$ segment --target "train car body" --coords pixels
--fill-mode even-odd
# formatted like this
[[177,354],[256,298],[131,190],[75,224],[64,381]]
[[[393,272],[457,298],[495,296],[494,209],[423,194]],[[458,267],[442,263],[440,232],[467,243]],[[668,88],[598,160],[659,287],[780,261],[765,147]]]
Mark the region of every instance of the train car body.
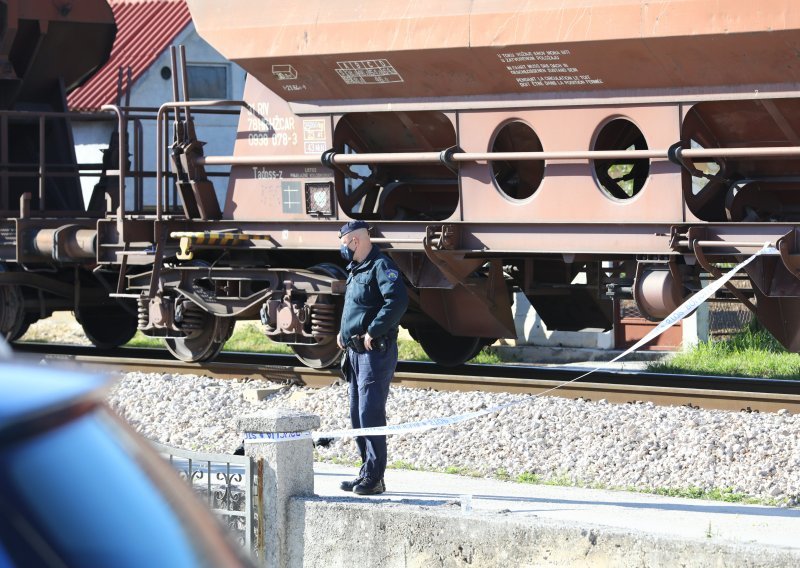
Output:
[[[103,0],[72,2],[57,0],[1,0],[0,5],[0,260],[0,333],[12,340],[21,336],[30,324],[56,310],[73,309],[90,337],[101,346],[127,341],[137,330],[131,321],[131,310],[135,316],[135,304],[124,309],[118,300],[108,296],[117,279],[116,271],[96,271],[96,242],[97,220],[111,210],[104,202],[89,211],[84,205],[79,182],[81,172],[76,159],[66,98],[67,91],[81,85],[107,61],[116,35],[116,28],[110,6]],[[115,180],[105,179],[111,193],[117,192]]]
[[[162,338],[179,359],[200,360],[215,356],[237,319],[261,319],[268,338],[289,344],[306,364],[325,367],[340,356],[335,342],[344,276],[335,231],[350,218],[369,221],[374,238],[400,266],[413,301],[403,324],[437,362],[462,363],[495,338],[515,336],[511,307],[513,291],[524,292],[550,329],[611,328],[613,300],[632,297],[647,317],[661,319],[726,264],[742,259],[768,242],[777,246],[781,255],[761,257],[747,267],[747,282],[731,285],[726,293],[746,303],[786,347],[800,351],[798,235],[800,172],[800,15],[788,0],[710,2],[703,0],[575,0],[549,1],[501,0],[286,2],[267,0],[188,0],[195,26],[205,40],[250,73],[243,102],[175,100],[159,112],[161,155],[156,211],[141,211],[124,204],[97,221],[97,265],[119,275],[113,298],[138,302],[138,327]],[[192,118],[200,109],[225,105],[242,107],[234,156],[206,156]],[[231,166],[226,200],[217,201],[205,168]]]

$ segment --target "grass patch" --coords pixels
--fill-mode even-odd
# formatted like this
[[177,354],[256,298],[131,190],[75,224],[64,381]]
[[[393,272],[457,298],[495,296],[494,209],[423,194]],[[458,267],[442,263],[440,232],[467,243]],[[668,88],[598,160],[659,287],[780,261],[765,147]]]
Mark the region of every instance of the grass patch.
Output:
[[259,324],[251,323],[246,323],[238,325],[230,339],[223,345],[223,350],[242,352],[269,353],[283,353],[290,354],[294,352],[285,344],[276,343],[268,339],[264,334]]
[[464,467],[460,466],[448,466],[443,469],[437,471],[449,474],[466,476],[471,477],[485,477],[481,472]]
[[653,372],[680,374],[695,374],[767,378],[796,380],[800,379],[800,355],[787,352],[768,331],[751,327],[727,340],[704,342],[682,353],[677,354],[668,360],[650,363],[646,370]]
[[696,487],[690,487],[686,488],[658,488],[651,490],[646,490],[637,489],[641,492],[672,497],[679,497],[683,498],[708,500],[747,504],[764,504],[765,501],[754,498],[742,493],[735,492],[734,488],[714,488],[707,490]]
[[565,473],[559,473],[548,479],[543,480],[542,484],[545,485],[554,486],[569,487],[574,486],[579,487],[583,487],[583,485],[574,481]]
[[[336,465],[340,465],[350,467],[360,467],[361,463],[360,460],[344,458],[336,456],[332,456],[323,460],[327,461]],[[319,456],[315,456],[315,461],[323,461]]]
[[511,479],[511,477],[507,470],[503,469],[505,468],[501,468],[497,470],[496,469],[495,476],[496,478],[502,480],[507,481]]
[[486,347],[473,359],[469,362],[471,363],[493,365],[497,364],[501,364],[505,361],[490,347]]
[[146,336],[141,331],[137,331],[133,338],[125,345],[128,347],[153,348],[164,348],[163,339]]
[[[223,347],[223,351],[262,353],[292,354],[293,352],[289,346],[271,341],[264,334],[258,324],[246,322],[237,324],[233,334]],[[128,342],[127,346],[132,347],[163,348],[164,344],[162,338],[149,337],[137,331],[136,335]]]
[[[259,324],[248,322],[241,322],[236,325],[235,331],[223,347],[223,351],[262,353],[293,354],[292,350],[289,346],[271,341],[264,334]],[[398,343],[398,350],[399,360],[410,361],[431,361],[416,341],[400,339]],[[164,344],[162,339],[147,336],[138,331],[128,343],[127,347],[154,348],[163,348]],[[503,361],[489,348],[484,348],[472,361],[473,363],[488,364],[498,364]]]
[[664,488],[646,489],[635,487],[618,488],[596,483],[590,484],[575,483],[567,475],[560,475],[550,479],[544,479],[541,475],[529,472],[523,472],[513,480],[519,483],[541,485],[587,487],[594,489],[609,490],[621,490],[633,492],[653,494],[671,497],[676,497],[748,504],[775,504],[773,500],[756,498],[736,491],[732,487],[704,489],[698,487],[678,488]]
[[516,477],[515,481],[519,483],[536,484],[542,484],[542,479],[540,475],[534,473],[528,472],[523,472]]
[[389,468],[415,471],[420,469],[412,463],[402,460],[397,460],[388,465]]
[[405,361],[432,361],[425,353],[417,342],[413,341],[400,339],[398,342],[398,359]]

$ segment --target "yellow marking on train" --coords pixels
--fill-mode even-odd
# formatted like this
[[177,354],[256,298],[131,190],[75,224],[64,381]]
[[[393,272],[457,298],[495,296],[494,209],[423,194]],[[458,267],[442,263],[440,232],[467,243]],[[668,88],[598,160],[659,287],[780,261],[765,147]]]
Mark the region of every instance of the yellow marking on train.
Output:
[[190,260],[194,257],[191,249],[193,245],[222,246],[233,246],[257,240],[268,240],[272,238],[267,234],[258,234],[243,232],[204,231],[199,232],[178,231],[170,233],[171,238],[179,239],[180,250],[175,257],[181,260]]

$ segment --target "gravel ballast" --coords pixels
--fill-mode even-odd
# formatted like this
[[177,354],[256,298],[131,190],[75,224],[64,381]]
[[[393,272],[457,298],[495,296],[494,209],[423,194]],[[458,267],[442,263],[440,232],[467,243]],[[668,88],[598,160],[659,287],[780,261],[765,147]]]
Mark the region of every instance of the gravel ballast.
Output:
[[[448,392],[392,387],[387,405],[389,424],[395,424],[464,413],[523,399],[527,402],[491,415],[422,433],[390,436],[389,461],[420,469],[449,470],[515,478],[524,473],[536,475],[541,481],[638,490],[671,489],[725,490],[781,504],[796,505],[800,491],[800,419],[784,411],[769,414],[705,410],[687,407],[661,407],[648,403],[619,405],[610,403],[498,393]],[[277,386],[265,381],[218,380],[200,376],[129,373],[123,376],[109,396],[110,403],[135,429],[151,440],[184,448],[229,454],[241,443],[241,433],[236,431],[236,418],[276,407],[287,407],[320,415],[322,431],[349,428],[347,386],[331,386],[319,389],[291,386],[257,403],[245,399],[246,390]],[[341,439],[317,451],[318,460],[358,462],[354,441]]]
[[[661,407],[648,403],[619,405],[606,403],[499,393],[445,392],[392,387],[386,408],[390,425],[459,414],[520,400],[528,402],[478,419],[421,433],[389,437],[389,462],[415,468],[456,471],[514,478],[524,473],[537,476],[540,481],[603,487],[645,490],[683,490],[690,489],[731,491],[768,502],[794,506],[800,501],[800,418],[783,410],[773,414],[704,410],[687,407]],[[152,440],[184,448],[230,454],[241,443],[241,433],[236,431],[236,418],[276,407],[289,407],[320,415],[322,431],[349,428],[347,386],[332,386],[317,390],[292,386],[256,403],[244,398],[247,390],[280,386],[263,381],[219,380],[200,376],[129,373],[122,376],[109,395],[109,402],[139,433]],[[81,343],[86,341],[74,322],[51,318],[33,325],[26,338]],[[358,457],[353,440],[341,439],[324,448],[317,448],[317,460],[357,463]]]

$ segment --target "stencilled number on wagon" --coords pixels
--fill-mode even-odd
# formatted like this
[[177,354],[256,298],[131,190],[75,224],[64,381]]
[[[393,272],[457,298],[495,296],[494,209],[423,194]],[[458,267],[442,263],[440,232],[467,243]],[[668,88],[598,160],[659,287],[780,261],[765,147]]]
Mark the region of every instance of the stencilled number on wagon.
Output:
[[282,146],[297,145],[299,136],[295,130],[296,125],[294,116],[284,116],[277,114],[269,117],[269,102],[261,102],[248,107],[248,142],[250,146]]
[[247,107],[248,111],[247,124],[247,130],[252,133],[255,132],[268,132],[270,128],[270,125],[267,119],[269,111],[269,102],[259,102]]
[[267,180],[272,179],[278,179],[282,178],[283,172],[282,170],[269,170],[265,168],[252,167],[253,175],[255,179]]

